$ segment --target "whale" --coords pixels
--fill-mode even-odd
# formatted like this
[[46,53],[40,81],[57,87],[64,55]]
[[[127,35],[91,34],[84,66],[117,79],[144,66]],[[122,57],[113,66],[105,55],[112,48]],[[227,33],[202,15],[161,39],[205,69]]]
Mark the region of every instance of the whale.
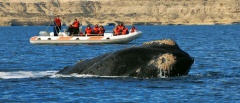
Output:
[[81,60],[76,64],[71,66],[67,66],[61,70],[56,73],[58,74],[67,75],[75,73],[78,74],[83,74],[103,76],[124,76],[142,78],[162,78],[178,76],[188,75],[192,65],[194,62],[194,58],[192,57],[186,52],[180,49],[178,45],[174,40],[168,39],[163,39],[161,40],[156,40],[145,42],[139,46],[134,46],[122,49],[117,51],[106,53],[102,55],[89,59],[85,60]]

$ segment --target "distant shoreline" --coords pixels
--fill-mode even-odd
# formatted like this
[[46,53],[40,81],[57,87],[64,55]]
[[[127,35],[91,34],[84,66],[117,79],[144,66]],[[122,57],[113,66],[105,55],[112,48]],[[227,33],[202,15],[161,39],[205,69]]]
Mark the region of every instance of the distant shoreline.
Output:
[[[189,24],[191,23],[187,24],[163,24],[160,22],[131,22],[133,23],[125,22],[127,23],[123,22],[121,23],[125,23],[123,24],[128,26],[133,25],[236,25],[240,24],[240,22],[226,23],[207,23],[193,24]],[[0,25],[1,26],[48,26],[49,24],[52,25],[51,23],[47,22],[43,22],[35,23],[35,24],[31,22],[16,22],[12,23],[7,24],[9,25]],[[82,25],[84,26],[89,25],[93,25],[97,24],[105,26],[114,26],[118,24],[118,23],[122,21],[120,21],[116,22],[102,23],[96,22],[85,24]],[[62,23],[63,26],[67,26],[70,24]],[[0,23],[1,24],[1,21]]]
[[[235,23],[221,24],[166,24],[152,23],[144,23],[140,22],[142,23],[127,24],[123,24],[127,26],[136,25],[134,26],[138,25],[143,26],[143,25],[154,26],[165,26],[174,25],[172,26],[179,25],[190,25],[188,26],[193,25],[240,25],[240,23],[239,22]],[[9,26],[50,26],[48,25],[49,23],[48,24],[38,25],[28,25],[24,23],[23,24],[19,23],[18,24],[4,25],[0,25],[0,27]],[[107,24],[102,25],[104,24],[94,23],[92,24],[87,24],[82,26],[92,25],[92,26],[96,24],[106,26],[114,26],[118,24],[116,23],[109,23],[109,25]],[[65,24],[64,24],[61,26],[69,26]]]
[[0,0],[0,26],[26,26],[49,25],[49,21],[56,15],[60,15],[63,24],[68,25],[73,22],[74,19],[78,19],[84,25],[100,24],[102,25],[115,24],[122,21],[125,25],[219,25],[240,24],[240,15],[239,2],[235,0],[214,0],[216,1],[208,0],[199,0],[195,1],[183,0],[131,0]]

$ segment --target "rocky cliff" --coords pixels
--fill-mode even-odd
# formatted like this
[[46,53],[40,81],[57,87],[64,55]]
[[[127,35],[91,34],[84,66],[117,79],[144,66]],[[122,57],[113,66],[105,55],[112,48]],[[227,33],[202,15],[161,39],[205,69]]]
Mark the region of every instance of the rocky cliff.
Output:
[[96,23],[101,24],[114,23],[120,21],[124,22],[126,24],[152,24],[156,25],[161,24],[161,25],[174,24],[183,24],[190,25],[195,24],[199,25],[212,24],[225,24],[240,23],[240,0],[0,0],[0,25],[4,26],[9,25],[48,25],[51,20],[55,15],[60,15],[64,24],[68,24],[72,22],[75,18],[80,20],[84,25],[89,24],[94,24]]

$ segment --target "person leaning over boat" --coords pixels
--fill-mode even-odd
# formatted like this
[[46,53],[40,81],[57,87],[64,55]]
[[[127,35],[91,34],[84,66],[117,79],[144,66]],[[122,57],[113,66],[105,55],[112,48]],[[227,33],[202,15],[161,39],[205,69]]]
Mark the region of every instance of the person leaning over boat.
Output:
[[58,34],[61,29],[61,20],[59,16],[59,15],[55,18],[54,19],[54,36],[58,36]]
[[75,19],[72,25],[74,34],[78,34],[79,32],[79,28],[80,24],[78,20],[76,19]]
[[137,31],[137,27],[136,29],[135,26],[132,26],[131,30],[129,31],[132,33]]
[[99,29],[98,24],[96,24],[93,29],[93,34],[98,34],[99,33]]
[[105,30],[103,26],[101,24],[99,27],[99,34],[98,32],[99,36],[103,36],[105,32]]
[[85,30],[85,35],[86,35],[90,36],[92,33],[92,28],[88,25]]
[[122,31],[122,35],[130,34],[129,33],[128,28],[127,28],[124,26],[123,25]]

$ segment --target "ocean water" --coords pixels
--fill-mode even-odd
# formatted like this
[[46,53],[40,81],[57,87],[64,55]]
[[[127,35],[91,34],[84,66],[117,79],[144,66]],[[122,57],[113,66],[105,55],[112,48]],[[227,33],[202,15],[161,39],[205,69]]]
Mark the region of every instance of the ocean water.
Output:
[[[135,40],[128,44],[74,45],[33,45],[29,43],[29,38],[33,36],[38,35],[39,31],[43,31],[48,27],[44,26],[28,26],[0,27],[0,92],[0,102],[55,102],[59,103],[66,102],[87,102],[91,103],[98,102],[111,103],[116,102],[141,103],[148,102],[152,103],[171,102],[175,103],[178,102],[219,102],[240,103],[240,53],[240,25],[211,25],[189,26],[179,25],[177,26],[136,26],[139,30],[143,32],[143,36]],[[87,75],[79,75],[75,74],[69,75],[56,75],[55,73],[66,66],[73,65],[80,60],[92,58],[108,52],[112,52],[133,46],[139,46],[144,42],[161,39],[172,39],[176,41],[182,50],[190,54],[195,60],[189,73],[189,75],[185,76],[166,78],[144,79],[140,79],[128,77],[115,77]],[[109,26],[105,29],[112,30],[113,26]],[[49,32],[53,29],[49,27]]]

